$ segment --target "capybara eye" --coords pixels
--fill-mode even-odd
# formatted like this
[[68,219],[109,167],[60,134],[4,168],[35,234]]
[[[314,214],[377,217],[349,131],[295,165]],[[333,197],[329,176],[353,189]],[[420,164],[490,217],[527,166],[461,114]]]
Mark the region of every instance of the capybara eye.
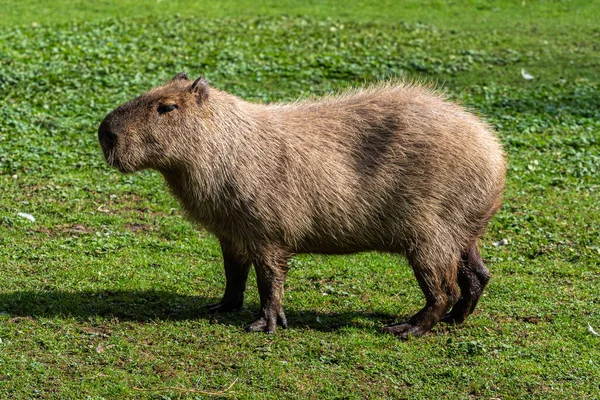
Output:
[[161,114],[167,113],[174,110],[178,108],[178,105],[174,104],[166,104],[162,105],[162,104],[158,106],[157,111]]

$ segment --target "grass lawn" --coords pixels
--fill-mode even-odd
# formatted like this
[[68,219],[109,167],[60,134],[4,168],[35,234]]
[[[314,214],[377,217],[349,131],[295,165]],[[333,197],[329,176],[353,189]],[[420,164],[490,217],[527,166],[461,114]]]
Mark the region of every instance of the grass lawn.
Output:
[[[238,398],[599,398],[600,388],[600,338],[589,331],[588,324],[600,333],[600,27],[600,3],[585,1],[468,1],[385,1],[222,1],[81,1],[0,2],[0,398],[203,398],[210,392]],[[505,203],[480,244],[493,277],[475,313],[462,326],[437,326],[427,336],[405,342],[378,332],[381,325],[410,316],[423,305],[422,295],[407,263],[389,255],[369,253],[340,257],[305,255],[292,259],[284,304],[291,327],[271,335],[245,333],[243,327],[258,309],[257,287],[251,275],[245,309],[211,319],[202,306],[221,297],[225,280],[217,241],[185,220],[156,172],[123,175],[105,165],[95,136],[98,123],[113,107],[171,78],[178,71],[205,75],[212,85],[253,101],[290,100],[399,76],[434,81],[452,97],[482,114],[497,130],[510,159]],[[20,211],[35,216],[35,223],[18,215]],[[535,77],[525,81],[521,69]],[[503,238],[508,245],[495,246]]]

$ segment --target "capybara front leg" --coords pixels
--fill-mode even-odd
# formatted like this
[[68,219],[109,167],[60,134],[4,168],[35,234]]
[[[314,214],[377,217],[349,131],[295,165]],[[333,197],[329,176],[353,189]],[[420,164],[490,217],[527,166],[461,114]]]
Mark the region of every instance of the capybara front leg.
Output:
[[243,255],[238,251],[227,241],[221,239],[221,247],[223,255],[226,280],[226,285],[225,292],[221,301],[214,304],[207,305],[208,310],[212,313],[233,311],[238,310],[243,306],[245,288],[251,264],[249,257]]
[[260,331],[268,333],[274,333],[277,325],[281,325],[283,328],[287,328],[287,320],[283,311],[282,303],[284,292],[284,282],[288,267],[287,262],[287,254],[281,251],[272,251],[255,259],[254,262],[257,278],[257,283],[260,299],[260,310],[258,319],[246,327],[246,331],[253,332]]
[[433,301],[430,298],[425,307],[416,314],[407,322],[394,324],[384,327],[382,331],[394,334],[402,339],[406,339],[410,336],[418,337],[426,333],[439,321],[441,317],[450,307],[449,300],[444,298]]
[[451,324],[457,324],[461,323],[473,312],[482,293],[490,277],[489,271],[485,265],[476,245],[474,244],[462,253],[458,271],[458,282],[461,292],[461,296],[450,312],[445,315],[440,321]]
[[[399,323],[384,327],[382,331],[394,334],[402,339],[406,339],[410,336],[416,337],[425,334],[434,326],[456,301],[458,293],[457,294],[456,279],[457,261],[450,261],[440,262],[428,257],[423,257],[415,256],[408,259],[413,269],[416,277],[425,296],[426,302],[425,307],[404,323]],[[422,254],[427,255],[431,253],[423,252]]]

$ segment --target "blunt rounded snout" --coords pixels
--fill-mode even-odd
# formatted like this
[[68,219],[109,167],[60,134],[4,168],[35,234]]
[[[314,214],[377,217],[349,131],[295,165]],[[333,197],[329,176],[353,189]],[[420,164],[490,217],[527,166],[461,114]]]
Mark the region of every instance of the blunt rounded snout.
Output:
[[98,129],[98,137],[100,141],[105,143],[109,145],[113,145],[116,141],[117,137],[117,133],[112,129],[111,128],[109,123],[105,120],[100,124],[100,125]]

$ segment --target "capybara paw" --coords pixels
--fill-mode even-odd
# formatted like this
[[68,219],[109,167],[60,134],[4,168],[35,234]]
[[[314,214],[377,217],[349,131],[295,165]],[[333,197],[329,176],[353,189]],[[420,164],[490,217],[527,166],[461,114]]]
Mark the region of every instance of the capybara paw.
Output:
[[410,336],[416,337],[421,336],[429,330],[419,325],[415,325],[408,323],[398,323],[381,328],[383,332],[390,333],[395,335],[399,338],[405,340]]
[[463,323],[465,319],[465,315],[462,313],[452,311],[447,313],[440,319],[440,322],[452,325],[459,324]]
[[470,314],[469,309],[469,303],[464,300],[462,297],[453,307],[453,308],[440,319],[440,322],[451,324],[459,324],[463,323],[467,316]]
[[275,328],[276,327],[272,326],[269,328],[267,319],[263,317],[261,317],[249,325],[245,328],[247,332],[263,332],[271,334],[275,332]]
[[236,311],[242,308],[242,302],[236,301],[229,301],[223,300],[213,304],[209,304],[205,306],[209,313],[213,314],[227,312]]
[[246,331],[251,332],[263,332],[271,334],[275,332],[277,324],[278,325],[282,326],[283,329],[287,328],[287,320],[283,311],[284,310],[279,310],[279,312],[266,312],[266,317],[259,317],[256,321],[245,327]]

